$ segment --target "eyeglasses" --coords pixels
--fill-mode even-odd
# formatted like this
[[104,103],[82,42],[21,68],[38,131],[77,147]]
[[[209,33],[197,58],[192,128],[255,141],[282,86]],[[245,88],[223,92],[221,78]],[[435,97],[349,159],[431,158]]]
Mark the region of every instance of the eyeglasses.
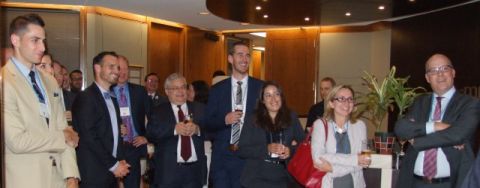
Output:
[[348,98],[344,97],[336,97],[332,99],[341,103],[348,103],[346,102],[350,103],[353,103],[354,101],[355,100],[351,97],[346,97]]
[[175,91],[186,90],[187,88],[187,86],[182,86],[178,87],[169,87],[166,89]]
[[445,65],[441,66],[428,69],[426,72],[426,74],[431,75],[437,75],[437,74],[449,72],[449,71],[454,68],[450,65]]

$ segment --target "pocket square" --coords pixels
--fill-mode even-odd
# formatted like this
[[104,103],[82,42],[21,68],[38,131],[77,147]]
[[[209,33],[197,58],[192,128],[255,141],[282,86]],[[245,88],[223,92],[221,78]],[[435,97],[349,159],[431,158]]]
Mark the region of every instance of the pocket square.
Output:
[[54,92],[53,96],[54,94],[54,97],[58,97],[59,95],[59,93]]

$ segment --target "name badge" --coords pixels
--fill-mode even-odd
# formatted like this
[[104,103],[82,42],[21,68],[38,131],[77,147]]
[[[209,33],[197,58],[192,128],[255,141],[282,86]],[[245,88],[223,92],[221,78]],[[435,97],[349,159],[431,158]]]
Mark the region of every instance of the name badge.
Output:
[[42,103],[40,103],[40,115],[45,118],[49,118],[49,114],[48,107],[46,104]]
[[120,116],[125,117],[126,116],[130,116],[131,112],[130,114],[130,110],[129,107],[121,107],[120,110]]

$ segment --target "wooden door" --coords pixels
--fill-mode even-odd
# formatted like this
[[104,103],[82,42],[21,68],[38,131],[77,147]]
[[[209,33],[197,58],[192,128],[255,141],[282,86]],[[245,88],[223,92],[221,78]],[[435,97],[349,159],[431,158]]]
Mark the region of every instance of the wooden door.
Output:
[[299,29],[297,30],[291,30],[271,31],[267,32],[266,43],[266,57],[265,76],[266,80],[274,80],[282,86],[286,97],[288,106],[300,116],[306,116],[310,107],[314,102],[316,70],[316,59],[318,39],[319,33],[318,29]]
[[183,57],[183,38],[182,29],[174,27],[163,25],[151,22],[149,27],[148,42],[148,73],[153,72],[157,73],[159,78],[159,90],[161,94],[164,94],[164,82],[167,76],[173,73],[178,72],[182,73],[181,69]]

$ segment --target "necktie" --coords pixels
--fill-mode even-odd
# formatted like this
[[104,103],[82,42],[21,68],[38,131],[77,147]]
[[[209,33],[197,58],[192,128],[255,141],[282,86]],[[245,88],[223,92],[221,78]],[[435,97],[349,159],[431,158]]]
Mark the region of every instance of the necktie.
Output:
[[[134,136],[132,124],[130,120],[131,120],[131,114],[125,116],[121,116],[122,120],[122,122],[126,127],[128,131],[128,134],[122,139],[127,142],[133,142],[133,138]],[[121,108],[129,108],[128,102],[125,94],[124,87],[120,87],[119,92],[120,93],[119,106]]]
[[40,103],[46,104],[45,101],[45,99],[38,85],[37,84],[35,77],[35,73],[32,71],[31,70],[29,74],[31,81],[32,85],[34,90],[37,95],[38,99],[39,99]]
[[[426,150],[424,154],[424,163],[423,170],[424,176],[425,176],[430,179],[434,177],[435,176],[437,172],[437,167],[436,169],[437,163],[437,159],[436,161],[437,155],[437,148],[431,148],[433,149]],[[436,97],[436,105],[434,111],[433,117],[433,121],[437,121],[441,120],[441,101],[443,97]]]
[[[236,124],[232,125],[231,132],[231,144],[235,144],[234,145],[238,144],[240,136],[240,122],[238,123],[234,123]],[[237,88],[235,102],[235,106],[242,105],[243,100],[242,97],[243,97],[242,90],[242,86],[241,88],[242,83],[241,81],[237,81]]]
[[[191,156],[191,151],[190,136],[181,136],[181,156],[186,163]],[[177,113],[179,122],[183,122],[185,120],[185,116],[184,113],[181,108],[181,105],[177,105],[178,109],[178,111]]]

